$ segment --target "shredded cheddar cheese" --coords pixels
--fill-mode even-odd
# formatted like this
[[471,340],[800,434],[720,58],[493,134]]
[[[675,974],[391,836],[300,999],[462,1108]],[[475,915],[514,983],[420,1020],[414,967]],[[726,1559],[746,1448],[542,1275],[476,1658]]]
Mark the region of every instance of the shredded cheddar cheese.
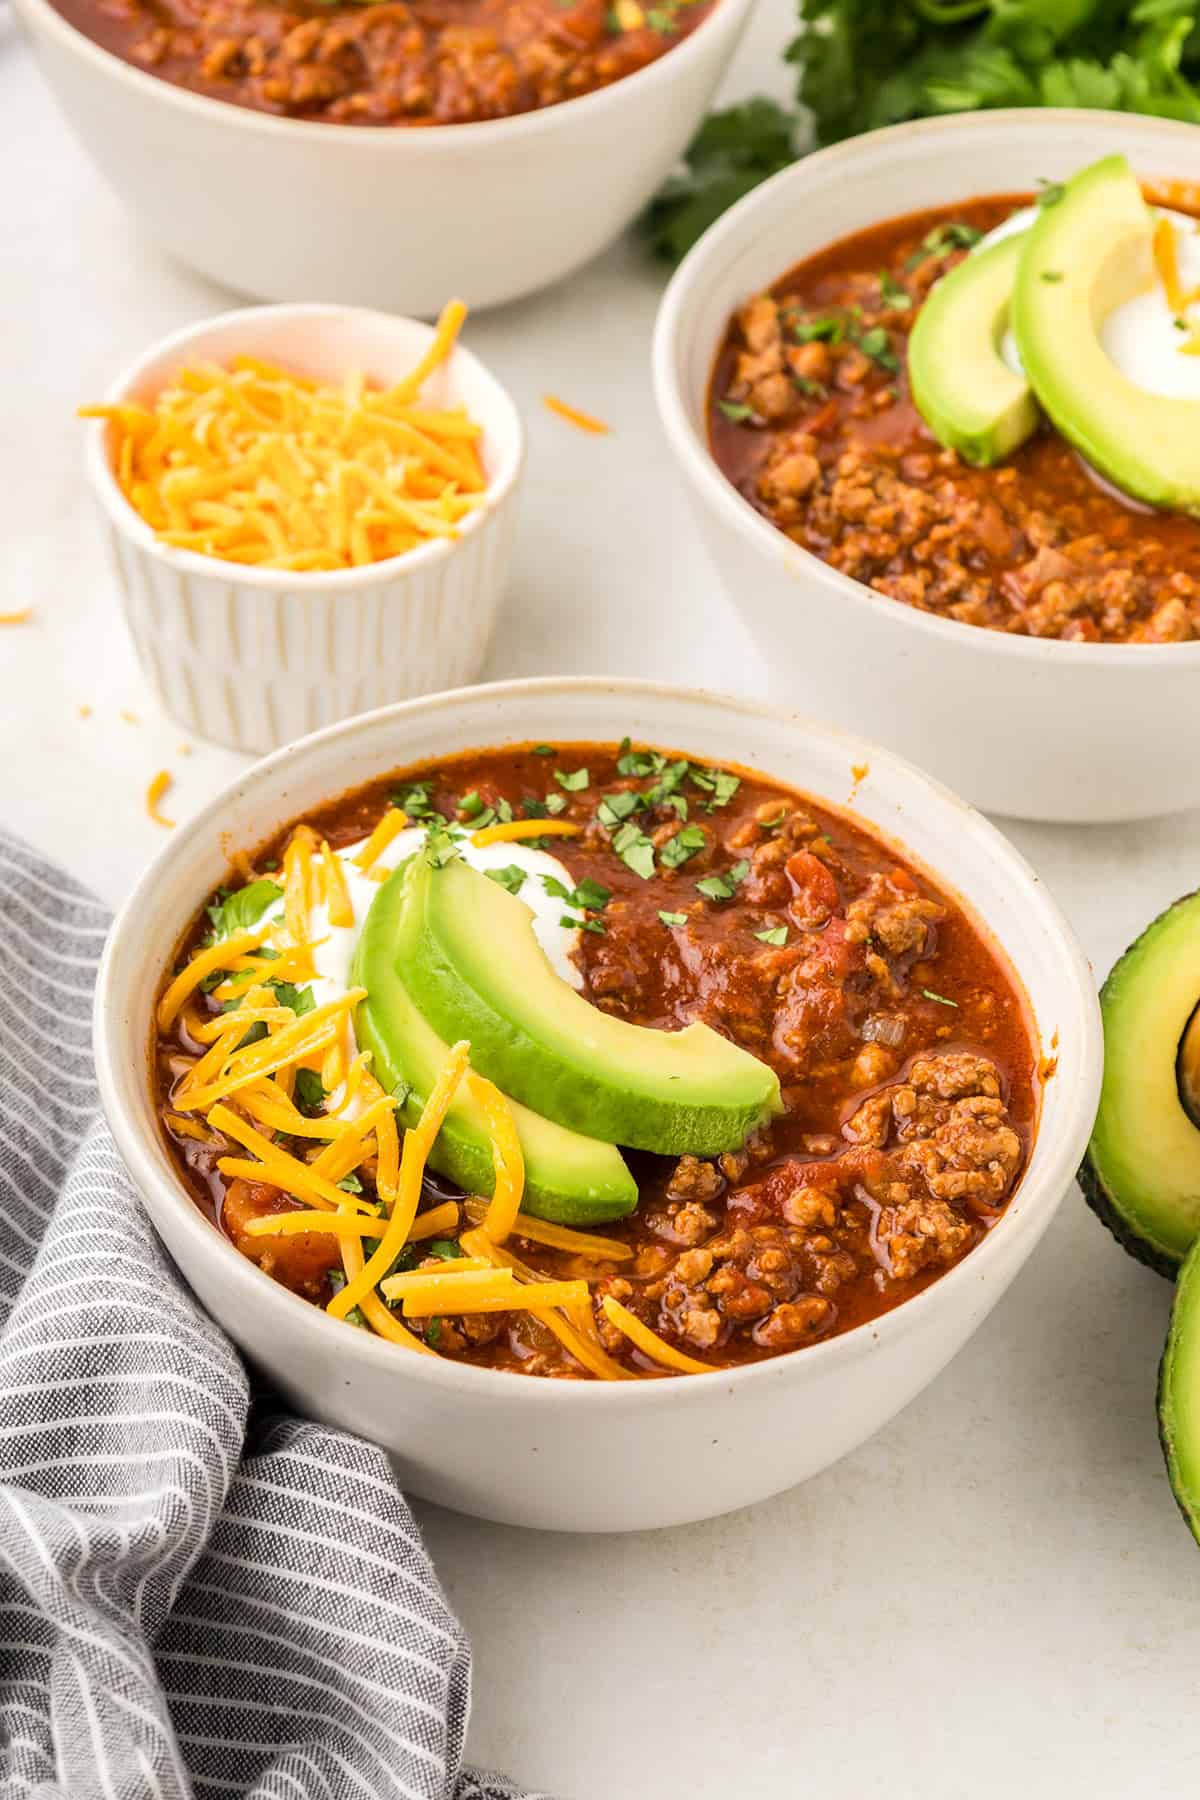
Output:
[[[517,1211],[511,1226],[511,1234],[585,1258],[619,1261],[631,1259],[634,1253],[630,1246],[617,1240],[579,1232],[567,1227],[539,1219],[523,1211]],[[486,1223],[488,1204],[477,1200],[469,1199],[463,1205],[469,1218],[484,1226],[495,1242],[499,1241]]]
[[557,836],[568,837],[580,834],[582,827],[568,821],[549,819],[525,819],[498,823],[484,827],[472,834],[470,842],[476,847],[484,847],[493,843],[518,841],[545,836]]
[[145,799],[147,813],[153,822],[165,828],[174,828],[176,821],[167,817],[160,811],[159,804],[172,784],[173,778],[168,770],[161,770],[154,776],[147,789]]
[[1169,219],[1160,216],[1155,227],[1152,242],[1154,261],[1165,292],[1168,305],[1173,313],[1178,314],[1186,303],[1181,287],[1178,269],[1177,247],[1173,225]]
[[229,562],[304,572],[341,569],[381,562],[438,539],[455,539],[462,521],[482,505],[487,483],[479,452],[483,428],[462,408],[421,408],[417,403],[426,380],[451,356],[467,312],[463,303],[451,300],[441,315],[432,342],[410,373],[388,390],[370,385],[360,371],[350,371],[340,384],[321,383],[248,355],[234,357],[229,367],[204,362],[177,371],[151,402],[81,407],[79,416],[109,421],[114,472],[126,498],[165,544]]
[[482,1110],[491,1145],[494,1170],[494,1189],[484,1222],[484,1230],[493,1243],[500,1245],[509,1235],[517,1218],[524,1189],[524,1157],[509,1102],[494,1084],[473,1073],[469,1078],[470,1091]]
[[401,808],[393,807],[384,813],[372,831],[354,860],[356,867],[364,873],[369,873],[383,851],[408,824],[407,814]]
[[29,622],[33,615],[32,607],[0,613],[0,625],[17,625]]
[[595,435],[607,435],[611,428],[604,422],[593,416],[569,405],[553,394],[545,394],[544,403],[547,409],[584,432]]
[[712,1373],[715,1366],[690,1357],[667,1343],[620,1303],[610,1295],[605,1295],[601,1303],[605,1315],[634,1345],[653,1361],[681,1373]]
[[262,927],[234,934],[223,941],[200,950],[168,986],[158,1003],[156,1021],[160,1033],[169,1030],[183,1003],[208,975],[228,966],[227,959],[242,952],[258,948],[267,938],[269,927]]

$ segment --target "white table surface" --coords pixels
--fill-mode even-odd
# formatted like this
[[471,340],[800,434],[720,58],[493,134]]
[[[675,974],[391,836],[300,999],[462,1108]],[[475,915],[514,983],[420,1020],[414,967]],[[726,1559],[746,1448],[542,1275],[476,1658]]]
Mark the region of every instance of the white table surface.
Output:
[[[1072,1191],[1034,1261],[951,1369],[880,1436],[822,1477],[767,1504],[703,1526],[621,1539],[535,1535],[419,1508],[441,1574],[475,1641],[476,1665],[471,1755],[573,1800],[761,1800],[803,1793],[933,1800],[1193,1795],[1200,1776],[1200,1730],[1195,1723],[1200,1556],[1175,1512],[1156,1443],[1153,1391],[1170,1290],[1115,1249]],[[162,838],[141,804],[147,780],[162,765],[177,775],[169,805],[183,819],[235,771],[236,756],[198,745],[182,756],[180,731],[153,708],[126,640],[84,497],[74,407],[155,336],[229,303],[226,295],[161,258],[90,170],[0,9],[0,611],[33,604],[33,625],[0,631],[0,819],[118,904]],[[525,408],[532,454],[517,570],[487,673],[632,672],[756,692],[763,672],[693,539],[651,406],[646,355],[661,275],[628,243],[544,297],[470,322],[469,339]],[[1198,814],[1122,828],[1009,827],[1064,905],[1100,973],[1157,908],[1197,882]],[[775,56],[790,30],[791,0],[764,0],[728,90],[786,86]],[[541,410],[546,388],[603,415],[615,428],[605,441],[579,435]]]

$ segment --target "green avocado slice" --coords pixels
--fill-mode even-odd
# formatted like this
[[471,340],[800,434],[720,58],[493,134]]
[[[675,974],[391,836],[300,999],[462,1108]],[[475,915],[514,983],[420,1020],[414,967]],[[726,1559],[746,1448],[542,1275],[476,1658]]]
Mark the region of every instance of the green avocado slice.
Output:
[[[404,865],[389,877],[373,900],[356,949],[352,982],[369,990],[354,1014],[358,1046],[372,1052],[374,1075],[387,1090],[406,1082],[411,1090],[401,1110],[405,1126],[414,1126],[449,1048],[420,1014],[397,968],[396,948],[405,877]],[[526,1184],[522,1208],[540,1218],[572,1226],[588,1226],[628,1215],[637,1206],[638,1188],[618,1150],[611,1144],[575,1134],[514,1103],[514,1117],[525,1158]],[[467,1092],[460,1088],[429,1158],[431,1165],[473,1195],[490,1196],[495,1179],[490,1144],[481,1111]]]
[[909,338],[908,369],[913,400],[936,439],[976,466],[990,466],[1012,453],[1037,428],[1039,413],[1030,383],[1007,366],[999,350],[1009,319],[1014,282],[1026,235],[1022,231],[972,253],[935,284],[918,315]]
[[1200,1232],[1200,1134],[1181,1098],[1181,1049],[1200,995],[1200,892],[1179,900],[1152,923],[1118,961],[1100,992],[1106,1060],[1098,1115],[1080,1177],[1086,1199],[1131,1254],[1165,1274],[1172,1276]]
[[1172,1491],[1192,1534],[1200,1541],[1200,1243],[1185,1260],[1176,1287],[1168,1335],[1159,1370],[1158,1397],[1159,1432]]
[[441,1035],[470,1040],[474,1065],[506,1092],[560,1125],[607,1141],[668,1155],[712,1155],[738,1148],[756,1126],[781,1108],[778,1079],[765,1064],[700,1023],[671,1034],[630,1024],[594,1007],[554,972],[534,937],[530,908],[457,857],[436,868],[424,858],[414,862],[406,889],[400,935],[401,970],[417,1007]]
[[1110,156],[1086,168],[1066,184],[1061,199],[1040,209],[1019,264],[1013,295],[1013,327],[1023,365],[1040,403],[1059,430],[1095,468],[1129,494],[1152,505],[1200,514],[1200,401],[1151,394],[1136,386],[1115,365],[1101,343],[1100,328],[1110,311],[1155,285],[1152,215],[1124,156]]

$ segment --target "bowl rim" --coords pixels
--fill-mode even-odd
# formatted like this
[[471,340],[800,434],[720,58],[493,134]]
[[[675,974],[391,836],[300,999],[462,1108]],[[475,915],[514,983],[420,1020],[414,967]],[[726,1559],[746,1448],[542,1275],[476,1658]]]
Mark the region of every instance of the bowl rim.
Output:
[[[736,1390],[872,1355],[899,1341],[1016,1250],[1015,1234],[1030,1235],[1029,1254],[1069,1187],[1092,1126],[1101,1080],[1102,1042],[1099,1007],[1090,966],[1068,922],[1030,864],[985,817],[912,763],[872,743],[781,706],[708,690],[638,679],[581,676],[532,678],[461,688],[402,702],[336,723],[297,741],[304,750],[330,750],[402,718],[450,712],[467,701],[502,707],[507,700],[534,697],[562,700],[583,694],[702,705],[715,715],[731,710],[776,731],[820,739],[854,763],[886,768],[915,789],[920,802],[952,816],[958,840],[967,837],[1005,869],[1011,886],[1059,940],[1073,1011],[1055,1020],[1062,1041],[1078,1040],[1078,1062],[1054,1142],[1039,1133],[1009,1214],[969,1255],[921,1292],[867,1323],[802,1350],[677,1381],[598,1382],[531,1379],[521,1384],[525,1405],[556,1411],[590,1389],[585,1406],[625,1408],[704,1403],[720,1389]],[[238,1307],[278,1307],[298,1331],[324,1333],[313,1346],[364,1360],[367,1367],[403,1380],[405,1372],[443,1392],[482,1397],[514,1392],[495,1383],[513,1381],[511,1374],[424,1355],[397,1361],[398,1345],[345,1327],[262,1272],[207,1220],[180,1182],[164,1174],[162,1146],[126,1112],[120,1085],[146,1078],[117,1072],[124,994],[115,986],[114,967],[127,939],[144,942],[143,919],[162,870],[184,842],[210,837],[218,843],[227,797],[278,771],[298,746],[291,745],[244,769],[188,821],[146,868],[115,919],[102,955],[93,1008],[93,1046],[102,1105],[122,1158],[152,1222],[168,1209],[198,1259],[221,1264],[221,1279],[235,1290]],[[1021,979],[1019,963],[985,919],[985,924]]]
[[314,133],[325,139],[332,133],[357,145],[402,139],[414,154],[436,154],[465,133],[476,147],[485,148],[498,139],[511,140],[521,135],[532,137],[555,128],[555,115],[578,116],[581,107],[595,113],[614,103],[612,96],[632,84],[646,91],[670,78],[661,73],[664,66],[694,60],[717,28],[716,21],[749,12],[756,0],[715,0],[710,10],[685,39],[649,63],[606,85],[539,109],[495,119],[426,126],[353,125],[267,113],[185,88],[133,65],[92,38],[57,11],[50,0],[14,0],[18,14],[24,11],[69,50],[98,68],[128,80],[137,91],[162,96],[185,111],[213,114],[252,130],[291,136],[295,142],[314,141]]
[[[523,420],[508,390],[474,352],[458,340],[451,351],[487,389],[504,422],[493,434],[499,453],[499,467],[484,491],[483,503],[463,520],[454,539],[438,538],[395,556],[354,568],[322,571],[290,570],[231,562],[163,543],[120,490],[106,448],[109,422],[101,419],[89,421],[85,450],[87,472],[95,495],[115,528],[144,551],[179,573],[230,582],[240,587],[325,593],[370,587],[397,580],[447,561],[492,520],[519,480],[527,451]],[[436,328],[428,322],[378,309],[327,302],[284,302],[235,308],[179,328],[153,343],[109,382],[103,404],[118,404],[129,396],[151,365],[218,331],[242,324],[301,320],[358,319],[389,329],[399,326],[415,328],[431,342]]]
[[[878,620],[957,646],[1018,660],[1115,668],[1126,664],[1188,666],[1200,662],[1200,641],[1160,644],[1089,644],[1011,634],[930,614],[886,597],[788,539],[745,500],[719,468],[707,444],[691,426],[677,355],[694,310],[747,241],[761,234],[754,230],[760,215],[780,192],[796,188],[799,202],[813,174],[835,173],[881,144],[901,145],[927,138],[930,157],[947,157],[947,140],[1009,129],[1028,135],[1043,127],[1055,132],[1083,125],[1137,132],[1195,150],[1194,127],[1179,121],[1096,108],[995,108],[912,121],[860,134],[799,159],[752,190],[709,227],[676,270],[660,301],[651,342],[652,382],[660,421],[675,458],[706,507],[747,544],[805,580],[816,576],[861,613],[864,631]],[[715,342],[708,359],[708,379],[716,360]]]

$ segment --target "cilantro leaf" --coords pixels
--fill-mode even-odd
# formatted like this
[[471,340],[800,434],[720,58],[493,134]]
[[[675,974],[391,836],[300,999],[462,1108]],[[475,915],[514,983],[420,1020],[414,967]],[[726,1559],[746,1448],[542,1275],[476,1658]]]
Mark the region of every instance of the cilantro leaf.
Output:
[[752,935],[759,941],[777,947],[786,945],[788,938],[788,928],[783,926],[759,930]]
[[721,398],[718,402],[718,409],[726,419],[733,423],[742,423],[756,419],[755,411],[750,405]]
[[511,894],[515,895],[519,893],[526,879],[527,871],[514,863],[503,867],[484,870],[487,878],[495,882]]
[[659,861],[663,867],[673,869],[681,866],[708,845],[706,830],[699,826],[685,826],[663,845],[659,855]]
[[932,1002],[958,1010],[958,1003],[924,987],[921,991],[923,997]]
[[564,811],[568,803],[564,795],[553,793],[546,796],[544,803],[547,814],[551,816],[557,815]]
[[697,891],[715,901],[723,901],[732,898],[737,888],[749,873],[750,865],[748,860],[740,860],[723,874],[704,878],[696,883]]
[[620,790],[612,794],[604,796],[598,808],[597,817],[601,824],[611,830],[642,805],[642,797],[634,790]]
[[357,1175],[350,1173],[339,1180],[335,1185],[341,1190],[351,1194],[361,1194],[363,1190],[362,1184]]
[[668,927],[682,926],[688,924],[688,915],[683,912],[661,910],[657,913],[659,920]]
[[212,925],[210,941],[216,942],[258,924],[268,909],[284,896],[282,887],[276,882],[263,878],[225,895],[206,909]]
[[679,260],[721,213],[765,179],[790,164],[796,156],[800,130],[799,115],[760,95],[709,115],[685,153],[684,164],[664,185],[643,216],[641,228],[656,255],[672,262]]
[[651,879],[655,872],[655,855],[653,843],[632,821],[625,821],[613,836],[611,842],[615,852],[628,867],[645,880]]
[[301,1068],[297,1071],[294,1089],[294,1097],[297,1108],[303,1113],[310,1116],[321,1110],[327,1097],[327,1092],[318,1073],[314,1070]]
[[589,784],[589,770],[584,767],[568,772],[557,769],[553,771],[555,781],[565,790],[569,792],[576,792],[586,789]]
[[457,1241],[446,1239],[432,1239],[423,1246],[423,1255],[427,1257],[435,1257],[442,1260],[450,1261],[463,1258],[466,1254],[461,1248]]
[[290,1008],[299,1018],[314,1010],[316,1003],[314,992],[311,986],[300,988],[289,982],[271,981],[266,984],[272,989],[280,1005]]

